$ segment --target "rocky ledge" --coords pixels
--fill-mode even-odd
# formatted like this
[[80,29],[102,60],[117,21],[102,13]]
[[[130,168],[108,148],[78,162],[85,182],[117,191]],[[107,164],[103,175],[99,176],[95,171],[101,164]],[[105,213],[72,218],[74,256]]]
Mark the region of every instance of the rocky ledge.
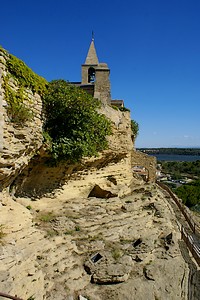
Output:
[[115,197],[108,198],[84,197],[71,198],[68,190],[60,192],[52,198],[43,197],[36,201],[32,201],[28,198],[16,198],[14,202],[8,195],[2,193],[1,206],[1,230],[2,234],[0,250],[1,255],[0,274],[0,291],[26,299],[51,299],[64,300],[89,299],[93,300],[126,299],[150,300],[161,299],[187,299],[187,285],[189,270],[181,254],[179,247],[180,234],[175,216],[168,202],[167,196],[154,184],[145,184],[138,181],[132,194],[123,198]]

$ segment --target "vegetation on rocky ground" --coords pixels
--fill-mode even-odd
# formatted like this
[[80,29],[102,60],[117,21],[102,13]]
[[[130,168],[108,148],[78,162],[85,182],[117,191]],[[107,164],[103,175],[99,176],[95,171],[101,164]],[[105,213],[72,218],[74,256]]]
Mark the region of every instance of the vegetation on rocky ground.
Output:
[[[27,121],[31,121],[33,118],[33,113],[30,108],[27,104],[29,100],[27,96],[26,90],[28,89],[35,93],[35,92],[43,96],[46,90],[47,81],[43,78],[36,74],[22,61],[13,55],[10,54],[1,47],[0,46],[0,51],[7,57],[6,62],[6,67],[8,72],[7,75],[3,77],[4,81],[3,82],[3,86],[5,94],[5,99],[7,103],[7,109],[8,115],[11,121],[12,122],[18,125],[23,126]],[[11,88],[10,81],[13,80],[17,83],[18,89]]]
[[44,106],[46,118],[44,128],[46,138],[49,136],[50,151],[55,161],[64,160],[68,160],[74,162],[79,160],[83,157],[97,155],[98,152],[107,148],[108,144],[106,136],[111,134],[111,122],[103,115],[98,113],[97,110],[101,106],[100,102],[82,90],[70,84],[63,80],[55,80],[49,83],[47,91],[44,98]]
[[18,125],[23,126],[27,121],[31,121],[33,118],[33,113],[28,106],[24,103],[27,99],[25,92],[23,87],[18,87],[20,88],[16,91],[11,88],[8,82],[10,77],[6,76],[7,77],[4,77],[3,87],[5,92],[5,99],[7,103],[7,112],[11,122],[12,122]]
[[185,177],[189,177],[195,180],[186,184],[184,184],[176,188],[176,185],[172,183],[171,184],[170,186],[173,190],[182,200],[185,205],[191,208],[200,205],[200,178],[200,165],[200,160],[196,160],[198,161],[190,162],[183,162],[177,161],[167,162],[165,161],[159,162],[162,166],[162,172],[167,173],[165,174],[170,174],[172,179],[177,180],[182,179],[182,181]]
[[8,70],[8,71],[11,75],[18,83],[20,87],[28,88],[28,89],[41,95],[41,96],[45,94],[46,89],[47,81],[42,77],[33,72],[24,62],[13,55],[9,54],[9,57],[6,62],[6,66]]
[[[111,134],[111,122],[103,115],[98,113],[97,110],[101,105],[100,101],[94,98],[82,90],[70,84],[63,80],[55,80],[49,83],[43,78],[34,73],[24,62],[9,53],[0,47],[0,51],[7,57],[6,62],[7,74],[4,78],[3,86],[5,94],[5,99],[7,103],[7,110],[10,121],[20,126],[24,126],[27,121],[31,121],[34,115],[29,105],[29,99],[26,90],[30,90],[34,93],[38,93],[42,98],[44,105],[44,140],[48,142],[49,150],[54,162],[62,160],[67,160],[71,162],[79,161],[83,157],[88,157],[96,155],[101,151],[107,148],[108,144],[106,137]],[[137,137],[139,128],[137,122],[132,119],[131,124],[134,139]],[[17,89],[12,87],[12,82],[16,82]],[[125,108],[119,108],[123,111],[130,111]]]
[[189,175],[191,177],[196,176],[200,177],[200,160],[198,160],[193,162],[189,161],[181,162],[183,161],[169,161],[171,162],[165,161],[159,162],[162,166],[162,171],[165,173],[170,173],[173,178],[174,179],[178,179],[183,177],[184,175],[187,176]]
[[195,208],[196,204],[199,208],[200,202],[200,180],[196,180],[181,186],[175,189],[174,190],[178,197],[182,199],[183,203],[187,206],[191,208]]

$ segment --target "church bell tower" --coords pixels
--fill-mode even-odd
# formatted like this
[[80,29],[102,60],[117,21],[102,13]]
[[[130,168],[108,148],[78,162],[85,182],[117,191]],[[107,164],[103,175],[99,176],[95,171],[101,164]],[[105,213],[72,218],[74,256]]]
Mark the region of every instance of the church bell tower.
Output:
[[88,51],[88,53],[85,62],[82,66],[82,80],[81,85],[93,85],[94,89],[94,92],[93,97],[99,99],[102,103],[103,104],[110,104],[111,100],[110,83],[109,74],[110,76],[110,70],[107,65],[106,63],[99,63],[94,43],[94,39],[93,37]]

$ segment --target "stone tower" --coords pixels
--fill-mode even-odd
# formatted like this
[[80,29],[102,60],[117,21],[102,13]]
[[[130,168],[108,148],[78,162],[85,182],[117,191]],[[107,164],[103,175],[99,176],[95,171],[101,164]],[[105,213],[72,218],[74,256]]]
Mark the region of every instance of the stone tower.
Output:
[[88,85],[93,85],[94,87],[94,98],[98,98],[102,103],[110,104],[111,102],[110,81],[109,77],[110,71],[106,63],[99,63],[94,43],[94,39],[93,37],[88,51],[88,53],[85,62],[82,66],[82,80],[81,85],[87,86]]

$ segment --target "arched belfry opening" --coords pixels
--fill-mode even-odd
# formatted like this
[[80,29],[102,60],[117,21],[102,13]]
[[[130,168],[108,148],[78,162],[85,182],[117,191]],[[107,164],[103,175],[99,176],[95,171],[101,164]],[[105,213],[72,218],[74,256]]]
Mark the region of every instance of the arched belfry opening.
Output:
[[95,69],[92,67],[91,66],[88,70],[88,83],[94,83],[96,78]]

